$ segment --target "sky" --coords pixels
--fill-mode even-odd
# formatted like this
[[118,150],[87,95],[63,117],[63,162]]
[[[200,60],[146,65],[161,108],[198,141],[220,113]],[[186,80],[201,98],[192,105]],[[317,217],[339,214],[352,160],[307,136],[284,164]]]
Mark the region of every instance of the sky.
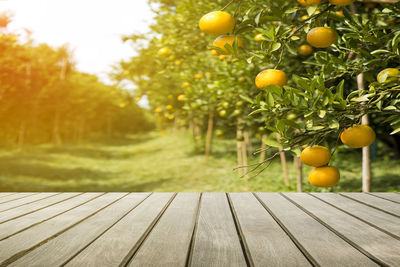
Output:
[[98,75],[103,82],[109,83],[106,73],[111,70],[110,65],[118,62],[122,59],[127,59],[135,54],[133,46],[130,42],[123,43],[121,39],[122,35],[147,32],[153,16],[146,0],[0,0],[0,13],[7,11],[11,12],[13,21],[9,26],[10,31],[19,31],[23,28],[29,29],[35,42],[46,43],[53,46],[58,46],[68,43],[73,52],[77,68],[81,71]]

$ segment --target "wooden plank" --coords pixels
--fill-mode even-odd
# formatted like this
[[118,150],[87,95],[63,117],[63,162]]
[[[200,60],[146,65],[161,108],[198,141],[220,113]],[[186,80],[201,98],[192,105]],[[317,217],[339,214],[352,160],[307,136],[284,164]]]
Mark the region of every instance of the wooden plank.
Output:
[[336,207],[372,225],[388,234],[400,239],[400,218],[391,215],[376,209],[370,207],[345,197],[334,193],[313,193],[314,196],[322,200],[327,202]]
[[271,266],[312,266],[308,260],[296,246],[285,232],[254,196],[250,193],[230,193],[229,196],[241,230],[244,239],[252,259],[254,266],[264,266],[267,262]]
[[15,194],[18,194],[15,192],[4,192],[0,193],[0,198],[4,198],[3,197]]
[[108,266],[118,266],[131,251],[135,251],[141,241],[145,236],[146,232],[150,231],[157,218],[166,206],[173,195],[173,193],[154,193],[123,218],[116,224],[87,247],[67,263],[66,266],[83,266],[87,267]]
[[181,266],[185,266],[190,243],[196,219],[200,195],[199,193],[179,193],[174,199],[159,221],[153,229],[131,261],[128,266],[150,266],[172,266],[176,267]]
[[377,197],[383,198],[387,200],[394,201],[392,202],[400,203],[400,195],[399,193],[385,192],[380,192],[378,193],[370,193],[368,194],[373,195]]
[[37,194],[29,196],[19,199],[9,202],[0,205],[0,213],[14,208],[29,204],[47,198],[54,196],[61,193],[41,193]]
[[[0,199],[0,204],[6,203],[12,201],[27,197],[38,193],[34,193],[30,192],[31,193],[20,193],[6,196]],[[1,208],[1,204],[0,206]]]
[[234,267],[237,266],[247,266],[246,260],[243,252],[235,225],[227,198],[224,193],[203,193],[201,201],[197,227],[194,238],[194,244],[189,261],[191,266],[203,266],[208,267],[217,266],[215,267],[226,266]]
[[60,194],[54,195],[52,197],[44,198],[40,200],[34,202],[28,203],[30,204],[20,206],[0,213],[0,223],[7,221],[12,219],[44,208],[59,202],[73,197],[76,196],[82,193],[64,193]]
[[350,198],[358,201],[370,206],[381,210],[391,214],[395,216],[400,216],[400,205],[391,201],[376,197],[373,196],[366,193],[342,193],[340,194]]
[[398,266],[400,265],[400,254],[398,253],[400,248],[400,241],[353,217],[321,201],[310,195],[303,193],[285,193],[286,196],[307,211],[311,215],[326,226],[365,254],[372,258],[380,264]]
[[300,209],[295,205],[278,193],[258,193],[257,195],[275,217],[287,230],[297,243],[304,251],[314,265],[327,266],[378,266],[373,261],[353,247],[341,238]]
[[42,222],[61,214],[87,202],[99,196],[104,193],[87,193],[68,200],[45,208],[40,210],[15,219],[10,221],[5,222],[0,224],[0,241],[26,229],[34,225]]
[[67,231],[61,234],[9,265],[10,266],[58,266],[62,265],[102,234],[124,216],[132,210],[150,194],[148,193],[133,193],[135,194],[130,194],[120,199],[91,217],[76,225]]
[[7,265],[7,264],[16,260],[37,246],[59,234],[92,215],[126,195],[122,193],[108,193],[97,198],[78,207],[51,219],[36,225],[22,232],[0,241],[0,264]]

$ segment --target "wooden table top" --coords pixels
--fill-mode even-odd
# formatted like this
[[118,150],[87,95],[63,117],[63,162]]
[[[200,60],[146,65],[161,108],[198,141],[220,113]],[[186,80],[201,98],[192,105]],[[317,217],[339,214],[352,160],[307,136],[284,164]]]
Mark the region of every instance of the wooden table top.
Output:
[[100,193],[0,193],[0,266],[175,266],[317,266],[376,266],[381,265],[400,266],[400,193],[198,193]]

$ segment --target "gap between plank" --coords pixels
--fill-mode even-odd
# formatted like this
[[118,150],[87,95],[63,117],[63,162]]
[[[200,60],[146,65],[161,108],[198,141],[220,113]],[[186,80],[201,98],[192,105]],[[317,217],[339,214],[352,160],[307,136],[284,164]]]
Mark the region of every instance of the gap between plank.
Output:
[[287,235],[292,241],[295,245],[309,262],[312,266],[320,266],[319,264],[312,256],[301,244],[295,237],[288,229],[273,212],[269,208],[260,198],[257,194],[253,192],[253,194],[255,197],[260,203],[264,208],[276,222]]
[[389,265],[380,260],[362,248],[342,234],[326,223],[311,212],[306,209],[300,205],[296,202],[292,200],[284,194],[280,193],[282,196],[302,210],[307,214],[317,221],[346,242],[350,244],[352,246],[370,259],[374,262],[381,266],[389,266]]
[[385,234],[389,235],[394,238],[398,240],[400,240],[400,237],[388,231],[383,229],[376,225],[365,220],[342,209],[312,194],[308,193],[308,195],[309,195],[316,198],[321,201],[343,212],[373,227],[380,231],[384,232]]
[[2,202],[0,202],[0,204],[2,204],[7,203],[12,201],[17,200],[31,196],[36,195],[34,194],[38,194],[38,192],[34,192],[36,193],[33,193],[29,195],[23,196],[19,198],[14,199]]
[[[62,200],[60,200],[54,203],[48,205],[41,208],[39,208],[17,216],[0,222],[0,224],[16,219],[29,214],[46,208],[62,202],[73,198],[81,195],[85,193],[80,193],[76,195],[74,195],[72,196]],[[58,193],[57,195],[59,195]],[[55,194],[54,196],[56,196]]]
[[381,199],[382,199],[396,203],[396,204],[400,204],[400,202],[398,201],[386,198],[384,196],[376,195],[372,193],[368,192],[366,192],[364,193]]
[[[19,192],[9,192],[11,194],[0,196],[0,198],[2,198],[8,196],[14,195],[18,193]],[[3,193],[7,193],[8,192],[3,192]]]
[[59,266],[64,266],[90,245],[94,242],[110,229],[120,221],[137,207],[153,194],[153,192],[150,192],[145,198],[140,201],[113,223],[112,224],[112,225],[108,227],[96,237],[91,241],[87,244],[81,249],[68,259],[62,264]]
[[396,217],[399,218],[400,218],[400,216],[390,212],[374,206],[359,200],[343,194],[341,193],[338,194],[340,195],[350,199],[362,204],[378,210],[386,213]]
[[243,252],[244,256],[247,266],[254,267],[254,263],[252,259],[251,254],[249,249],[244,235],[242,230],[235,210],[231,199],[228,193],[226,193],[226,195],[230,209],[233,219],[235,226]]
[[50,241],[65,232],[74,227],[80,223],[98,213],[109,206],[115,203],[129,194],[130,193],[126,193],[126,194],[119,198],[113,201],[95,212],[64,229],[56,233],[50,237],[37,244],[30,248],[19,252],[15,254],[8,259],[1,263],[0,266],[7,265],[15,261],[29,253],[35,249]]
[[49,220],[54,218],[69,211],[87,203],[107,193],[102,193],[104,194],[101,194],[85,201],[80,204],[55,215],[48,218],[44,220],[40,221],[22,229],[7,236],[1,239],[0,240],[0,241],[4,240],[8,238],[24,231],[32,227]]
[[144,242],[147,237],[156,226],[162,216],[175,198],[177,194],[178,193],[174,193],[174,194],[170,199],[165,205],[158,215],[155,217],[146,230],[139,239],[122,261],[119,265],[119,267],[127,266],[134,258],[134,257]]
[[200,212],[201,202],[203,194],[201,191],[199,198],[199,200],[197,206],[197,210],[196,210],[193,230],[191,238],[189,245],[189,249],[187,253],[187,257],[186,259],[185,266],[187,267],[191,266],[193,250],[194,250],[195,240],[198,223],[199,216]]
[[48,198],[54,197],[61,194],[61,192],[57,193],[56,193],[52,195],[46,196],[42,198],[29,202],[21,204],[17,206],[9,208],[4,210],[0,210],[0,213],[6,211],[16,208],[26,205],[34,203]]

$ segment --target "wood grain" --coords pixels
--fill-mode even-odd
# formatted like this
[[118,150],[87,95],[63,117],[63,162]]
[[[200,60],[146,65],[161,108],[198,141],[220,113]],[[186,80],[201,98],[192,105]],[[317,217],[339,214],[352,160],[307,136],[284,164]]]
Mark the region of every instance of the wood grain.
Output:
[[[14,194],[6,196],[0,199],[0,204],[6,203],[12,201],[23,198],[36,194],[38,193],[17,193],[19,194]],[[1,208],[1,204],[0,206]]]
[[368,205],[372,207],[376,208],[391,214],[395,216],[399,216],[400,218],[400,205],[391,201],[380,198],[364,193],[342,193],[340,194]]
[[400,203],[400,194],[398,193],[385,192],[382,192],[378,193],[370,193],[368,194],[373,195],[382,198],[392,201],[397,202],[395,203]]
[[51,197],[61,193],[39,193],[37,194],[31,195],[24,198],[19,199],[9,202],[0,205],[0,213],[14,208],[19,207],[30,204],[30,203],[34,203],[43,199]]
[[45,208],[40,210],[6,222],[0,224],[0,241],[11,236],[32,226],[45,221],[63,213],[78,206],[99,196],[104,193],[85,193],[75,197],[64,202],[59,203]]
[[391,215],[381,211],[362,204],[337,194],[331,193],[313,193],[312,195],[322,200],[327,202],[336,207],[350,214],[355,216],[360,219],[373,225],[377,228],[383,230],[388,234],[396,236],[400,239],[400,218]]
[[139,203],[147,197],[150,193],[131,193],[103,209],[99,212],[49,241],[36,249],[15,261],[9,266],[59,266],[63,264],[79,252],[130,211]]
[[102,209],[126,195],[126,193],[108,193],[78,207],[53,218],[42,223],[36,225],[22,232],[0,241],[0,264],[5,264],[14,261],[32,249],[51,238],[59,234]]
[[46,198],[21,206],[11,209],[8,210],[0,213],[0,223],[10,220],[14,218],[28,214],[39,210],[55,204],[78,195],[82,193],[61,193],[63,194],[58,194],[51,197]]
[[380,264],[398,266],[400,265],[400,241],[357,219],[317,199],[310,195],[303,193],[293,194],[295,193],[285,193],[284,195],[302,207],[316,218],[327,227],[343,238],[365,254],[379,262]]
[[360,252],[321,224],[278,193],[257,193],[260,199],[271,211],[281,223],[296,240],[311,258],[314,265],[329,266],[377,266],[374,262]]
[[262,266],[267,263],[272,266],[311,266],[308,260],[296,246],[285,232],[254,196],[250,193],[230,193],[229,196],[232,202],[234,210],[239,222],[240,227],[244,237],[253,262],[255,266]]
[[[148,267],[157,266],[175,266],[173,267],[185,266],[190,243],[194,226],[200,194],[198,193],[179,193],[172,202],[167,209],[133,258],[128,266]],[[163,253],[158,252],[163,251]]]
[[203,193],[201,202],[197,228],[196,230],[192,254],[190,262],[192,266],[218,267],[223,266],[228,266],[232,267],[239,266],[247,266],[246,260],[242,249],[230,208],[226,195],[223,193]]
[[83,266],[87,267],[108,266],[117,266],[121,263],[131,250],[135,251],[137,246],[144,235],[147,231],[151,230],[151,225],[166,205],[173,195],[173,193],[154,193],[123,218],[109,230],[102,235],[86,248],[67,263],[66,266]]

